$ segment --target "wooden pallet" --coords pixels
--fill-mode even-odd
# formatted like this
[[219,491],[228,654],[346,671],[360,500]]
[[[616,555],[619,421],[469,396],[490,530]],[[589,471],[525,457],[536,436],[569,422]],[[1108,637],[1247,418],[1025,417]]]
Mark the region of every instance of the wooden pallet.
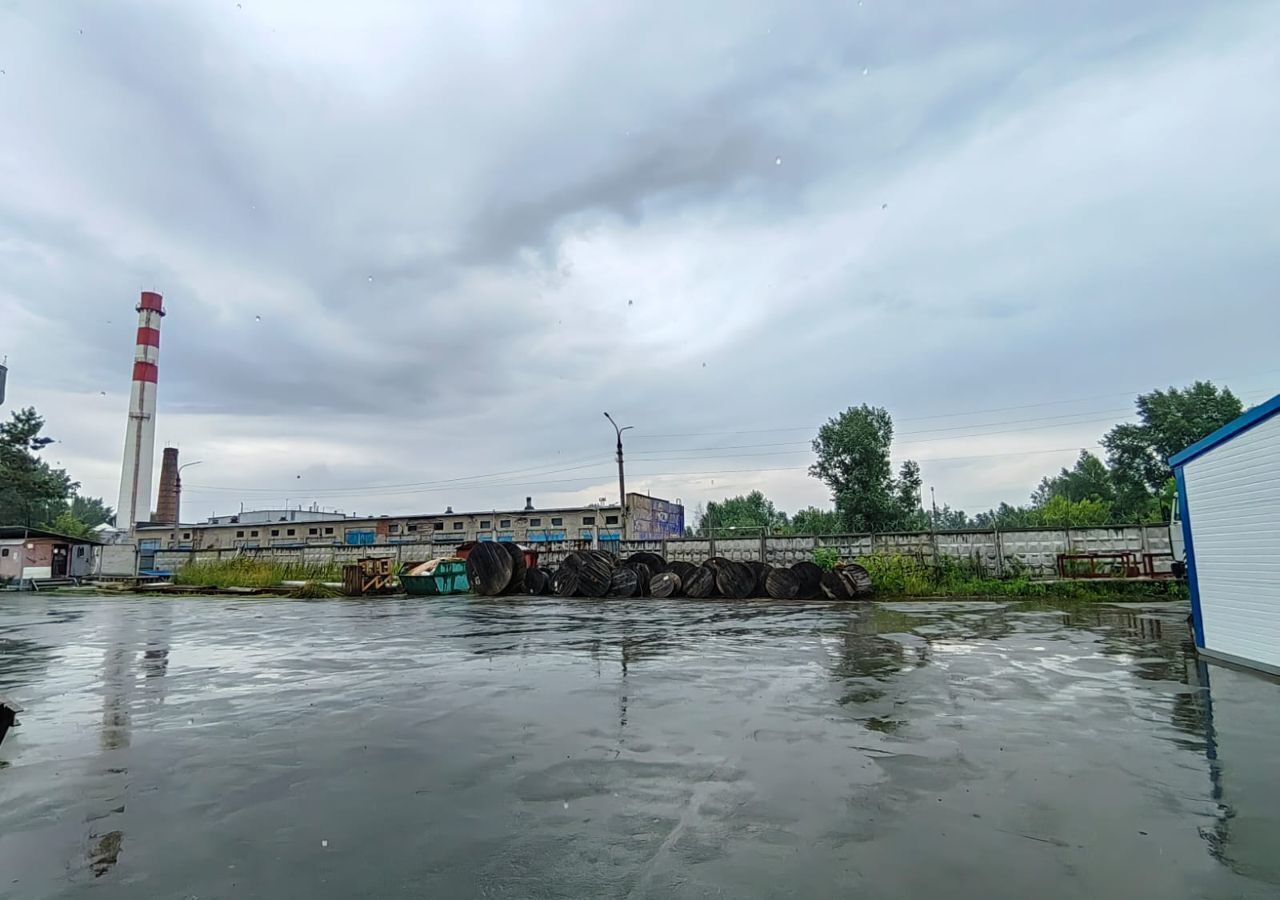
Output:
[[387,557],[360,559],[354,564],[345,566],[343,570],[343,589],[346,596],[362,596],[392,592],[395,587],[395,573],[392,559]]

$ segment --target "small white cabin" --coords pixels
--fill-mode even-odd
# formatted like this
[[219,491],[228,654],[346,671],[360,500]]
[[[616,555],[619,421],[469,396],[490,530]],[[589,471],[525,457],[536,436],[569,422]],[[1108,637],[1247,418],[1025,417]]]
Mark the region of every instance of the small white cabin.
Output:
[[1280,675],[1280,398],[1279,394],[1169,459],[1176,481],[1196,644],[1202,654]]

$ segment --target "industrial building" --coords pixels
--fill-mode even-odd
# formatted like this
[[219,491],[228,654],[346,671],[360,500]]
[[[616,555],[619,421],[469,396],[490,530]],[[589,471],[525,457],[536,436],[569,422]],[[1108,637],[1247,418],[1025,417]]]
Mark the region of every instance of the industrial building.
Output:
[[[436,513],[404,516],[354,517],[308,510],[263,510],[216,517],[203,524],[182,525],[140,524],[135,532],[142,552],[173,549],[217,550],[417,543],[433,543],[451,547],[465,542],[490,540],[532,543],[584,540],[617,541],[622,537],[622,510],[618,504],[538,509],[528,497],[523,509]],[[680,504],[635,493],[628,493],[627,539],[656,540],[684,535],[684,510]]]
[[1280,674],[1280,516],[1280,398],[1279,394],[1170,458],[1176,483],[1187,574],[1192,601],[1195,642],[1200,651],[1209,656]]
[[0,584],[20,584],[33,581],[72,579],[90,575],[94,567],[95,549],[100,543],[92,539],[70,537],[52,532],[20,526],[0,526]]

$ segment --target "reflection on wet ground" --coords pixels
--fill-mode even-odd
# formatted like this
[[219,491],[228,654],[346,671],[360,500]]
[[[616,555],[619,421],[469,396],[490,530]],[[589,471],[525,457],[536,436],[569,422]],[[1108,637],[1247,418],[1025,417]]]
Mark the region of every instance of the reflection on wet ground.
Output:
[[1198,663],[1188,650],[1185,606],[904,603],[849,606],[758,603],[517,600],[251,601],[23,597],[0,598],[0,688],[28,710],[0,750],[0,897],[672,897],[1274,898],[1280,890],[1280,783],[1271,776],[1280,720],[1280,683],[1251,674]]

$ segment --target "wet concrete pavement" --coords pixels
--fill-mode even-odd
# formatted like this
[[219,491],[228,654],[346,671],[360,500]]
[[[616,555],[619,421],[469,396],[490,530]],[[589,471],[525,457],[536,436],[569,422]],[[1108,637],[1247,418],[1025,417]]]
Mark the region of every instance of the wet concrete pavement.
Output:
[[0,897],[49,897],[644,897],[1255,898],[1280,896],[1280,781],[1273,777],[1280,726],[1280,683],[1247,673],[1199,663],[1188,653],[1185,605],[1041,607],[1006,603],[912,603],[842,606],[677,601],[442,600],[329,601],[57,598],[0,596],[0,688],[28,710],[0,748]]

